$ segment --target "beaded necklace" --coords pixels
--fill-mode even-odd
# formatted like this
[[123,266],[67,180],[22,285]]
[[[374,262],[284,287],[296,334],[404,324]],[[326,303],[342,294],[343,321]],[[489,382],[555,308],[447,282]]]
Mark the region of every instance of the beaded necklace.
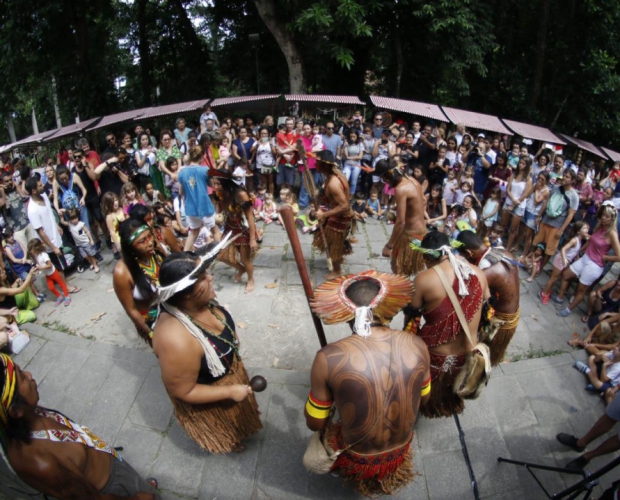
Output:
[[159,254],[153,254],[145,265],[142,261],[138,261],[139,266],[142,271],[149,277],[154,285],[159,286],[159,270],[162,260],[163,260]]
[[[204,324],[188,315],[187,316],[193,324],[208,336],[216,338],[229,346],[240,360],[241,359],[237,340],[229,341],[220,335],[216,335],[208,330]],[[234,329],[229,326],[225,318],[219,315],[211,303],[207,307],[212,314],[217,318],[224,327],[229,329],[234,339]],[[222,352],[218,348],[212,341],[210,341],[213,346],[220,354],[221,358],[225,359]]]

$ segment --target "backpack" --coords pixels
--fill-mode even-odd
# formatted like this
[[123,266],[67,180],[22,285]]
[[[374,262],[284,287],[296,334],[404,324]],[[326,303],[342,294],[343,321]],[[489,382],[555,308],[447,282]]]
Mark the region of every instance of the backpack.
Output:
[[62,192],[60,199],[63,209],[80,209],[80,204],[79,199],[77,195],[73,190],[74,174],[72,174],[70,182],[69,187],[65,189],[59,182],[58,185]]
[[553,194],[550,198],[547,204],[546,211],[546,215],[552,218],[559,217],[564,211],[566,207],[570,207],[570,203],[569,199],[566,194],[563,186],[559,186],[559,191]]

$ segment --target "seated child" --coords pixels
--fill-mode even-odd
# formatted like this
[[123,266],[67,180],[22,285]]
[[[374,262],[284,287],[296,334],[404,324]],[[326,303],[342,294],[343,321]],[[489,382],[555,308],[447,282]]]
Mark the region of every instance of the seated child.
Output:
[[355,201],[352,207],[354,214],[356,220],[366,224],[366,216],[367,218],[366,210],[366,206],[365,197],[363,193],[359,192],[355,194]]
[[277,206],[271,193],[266,193],[264,202],[261,213],[259,214],[259,218],[263,220],[268,224],[275,220],[278,221],[278,211]]
[[[299,210],[299,206],[297,202],[296,196],[294,192],[287,188],[280,189],[280,198],[283,204],[289,204],[292,208],[294,218],[298,214]],[[284,229],[283,221],[281,216],[278,212],[278,217],[277,224],[281,224]]]
[[212,242],[213,240],[210,230],[203,226],[200,231],[194,243],[193,247],[193,251],[197,251],[197,250],[202,248]]
[[383,217],[384,211],[381,205],[379,200],[378,191],[375,187],[370,190],[370,197],[366,204],[366,210],[368,214],[372,217],[379,219]]
[[488,238],[489,246],[493,248],[503,248],[503,242],[501,236],[503,233],[503,226],[497,222],[494,222],[490,230]]
[[534,278],[540,274],[542,261],[545,249],[545,245],[541,243],[536,246],[534,250],[524,257],[523,255],[518,258],[518,262],[530,273],[530,277],[525,281],[532,282]]
[[616,347],[612,351],[604,352],[600,352],[589,356],[587,364],[580,361],[575,362],[574,367],[588,378],[589,383],[584,389],[597,392],[603,392],[620,384],[620,347]]

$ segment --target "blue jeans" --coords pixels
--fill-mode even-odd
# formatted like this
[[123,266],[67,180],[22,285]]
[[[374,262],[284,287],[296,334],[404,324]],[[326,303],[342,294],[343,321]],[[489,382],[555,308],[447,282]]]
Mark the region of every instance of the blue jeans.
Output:
[[293,185],[295,180],[295,168],[286,167],[283,163],[278,165],[279,170],[276,176],[276,184],[278,187],[284,184]]
[[[302,177],[301,188],[300,192],[299,201],[299,207],[304,208],[308,206],[310,200],[303,180],[303,175]],[[321,175],[314,169],[310,170],[310,171],[317,187],[320,186],[321,179]]]
[[345,162],[343,170],[343,173],[346,177],[350,185],[350,194],[353,195],[355,194],[358,180],[361,172],[361,166],[350,166]]

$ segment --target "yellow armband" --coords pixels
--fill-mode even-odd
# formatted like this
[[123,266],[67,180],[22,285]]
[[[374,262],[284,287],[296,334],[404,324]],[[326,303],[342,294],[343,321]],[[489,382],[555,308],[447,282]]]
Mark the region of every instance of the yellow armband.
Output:
[[314,397],[310,391],[306,404],[306,410],[309,415],[314,418],[320,419],[324,419],[328,418],[331,408],[333,405],[333,401],[325,402],[319,400]]
[[427,395],[431,392],[431,377],[429,376],[428,380],[424,382],[424,384],[421,390],[421,396],[423,397]]

